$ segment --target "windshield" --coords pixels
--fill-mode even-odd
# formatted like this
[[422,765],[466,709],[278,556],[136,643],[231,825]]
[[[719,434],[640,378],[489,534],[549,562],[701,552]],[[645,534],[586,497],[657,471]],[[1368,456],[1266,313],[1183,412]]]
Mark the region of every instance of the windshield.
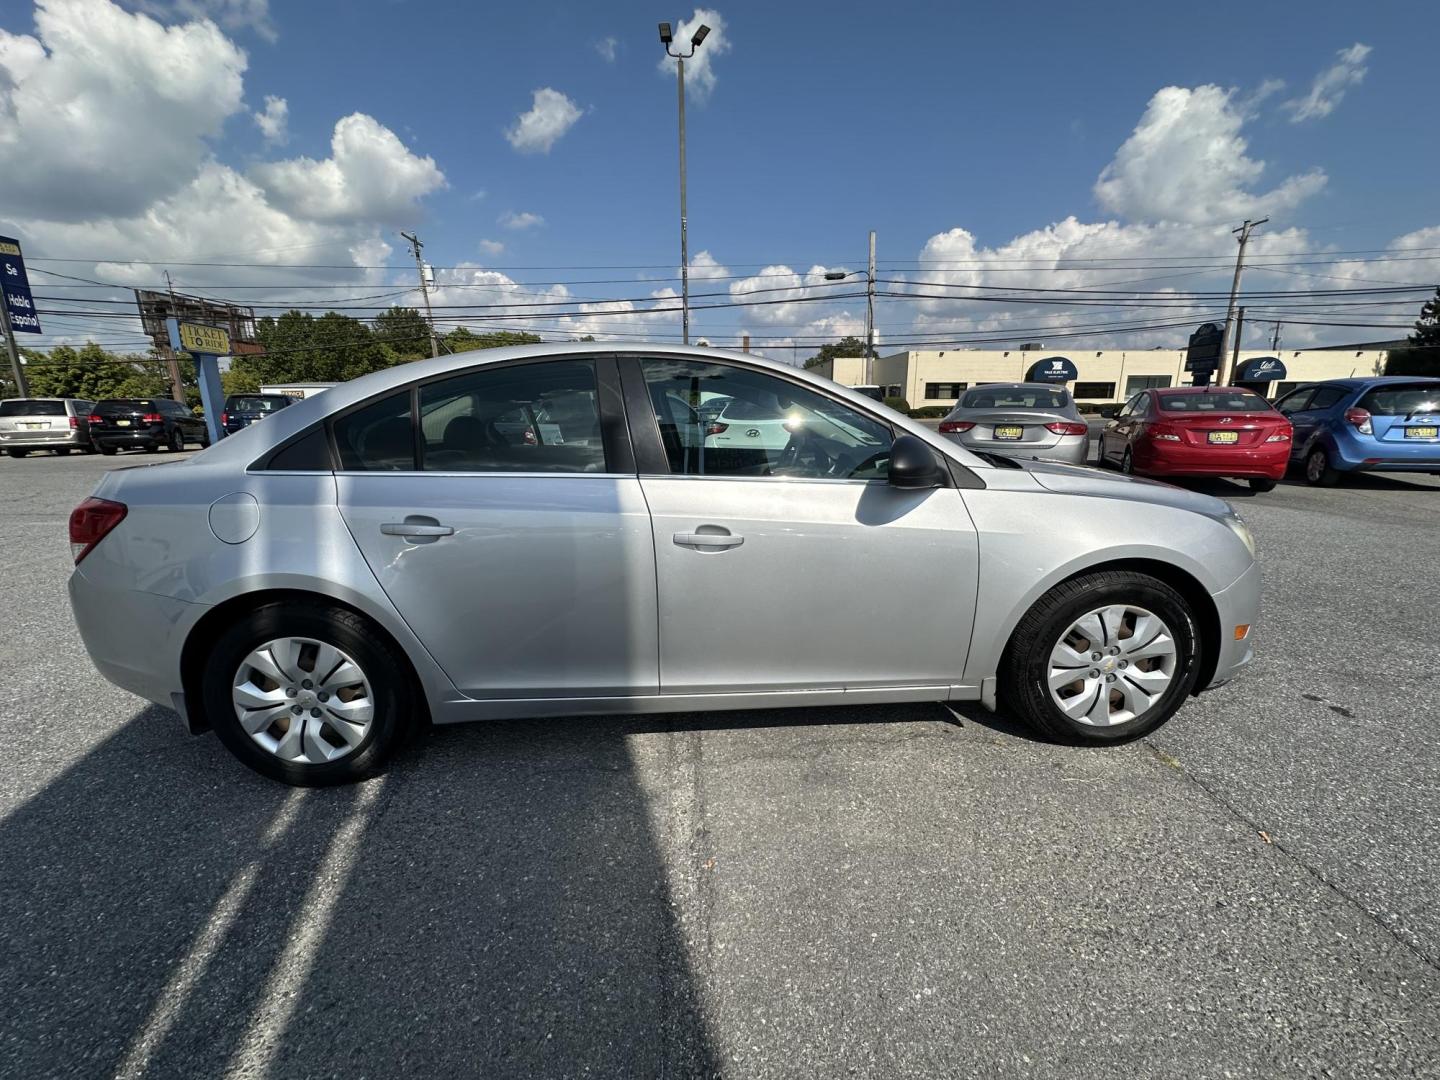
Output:
[[1409,415],[1417,413],[1426,415],[1440,413],[1440,382],[1402,385],[1392,385],[1374,388],[1362,397],[1357,406],[1375,415]]
[[268,413],[284,407],[289,404],[289,398],[276,395],[263,397],[233,397],[228,400],[225,407],[227,412],[239,414],[247,414]]
[[0,417],[29,416],[65,416],[64,402],[56,400],[11,399],[0,402]]
[[966,409],[1018,408],[1052,410],[1065,408],[1070,397],[1065,390],[1036,387],[999,387],[980,387],[967,393],[959,406]]
[[1179,393],[1159,394],[1157,398],[1160,410],[1168,412],[1205,413],[1260,412],[1271,411],[1271,405],[1267,400],[1249,392],[1232,391],[1234,392]]

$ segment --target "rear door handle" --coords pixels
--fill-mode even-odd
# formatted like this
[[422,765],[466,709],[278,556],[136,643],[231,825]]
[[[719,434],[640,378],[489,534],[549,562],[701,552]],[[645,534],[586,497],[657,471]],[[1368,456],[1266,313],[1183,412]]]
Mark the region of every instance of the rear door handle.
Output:
[[673,541],[676,545],[699,548],[728,548],[737,547],[744,543],[744,537],[725,533],[704,533],[687,532],[673,534]]
[[382,523],[380,529],[383,534],[404,537],[435,537],[448,536],[454,534],[454,528],[450,526],[431,521],[427,522],[409,519],[403,522]]

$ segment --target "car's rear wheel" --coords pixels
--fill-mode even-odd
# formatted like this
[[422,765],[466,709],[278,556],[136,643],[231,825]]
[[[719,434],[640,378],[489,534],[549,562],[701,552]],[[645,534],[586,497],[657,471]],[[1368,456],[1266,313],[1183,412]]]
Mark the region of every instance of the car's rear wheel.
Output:
[[13,458],[21,458],[27,455],[29,451],[24,449],[8,448],[6,450],[7,455]]
[[1340,479],[1340,473],[1332,467],[1327,453],[1323,447],[1315,447],[1310,451],[1305,460],[1305,478],[1308,483],[1315,486],[1334,486]]
[[57,447],[54,451],[57,456],[68,456],[70,452],[70,448],[66,447]]
[[1263,493],[1271,491],[1278,485],[1276,480],[1265,478],[1251,478],[1248,483],[1252,490],[1258,493]]
[[117,454],[117,448],[109,445],[99,445],[99,451],[102,455],[111,456]]
[[358,781],[379,772],[420,711],[407,669],[393,647],[368,621],[348,610],[319,604],[266,604],[230,626],[211,649],[202,683],[205,713],[221,741],[248,766],[267,777],[298,786],[324,786]]
[[1060,584],[1039,599],[1017,626],[1002,659],[999,687],[1002,704],[1048,738],[1065,743],[1112,743],[1140,736],[1166,721],[1179,707],[1194,685],[1199,669],[1198,632],[1186,600],[1169,585],[1148,575],[1130,571],[1097,571]]

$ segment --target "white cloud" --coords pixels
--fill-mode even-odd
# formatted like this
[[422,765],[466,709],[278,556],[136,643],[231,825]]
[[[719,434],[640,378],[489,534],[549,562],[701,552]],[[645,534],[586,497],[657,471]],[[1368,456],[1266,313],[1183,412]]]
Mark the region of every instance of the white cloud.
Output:
[[527,211],[521,212],[507,211],[499,216],[497,223],[506,229],[519,231],[544,225],[544,219],[541,215]]
[[718,262],[708,250],[702,250],[690,258],[689,275],[691,281],[711,279],[709,280],[723,279],[729,276],[729,269]]
[[246,56],[211,23],[195,22],[166,27],[147,15],[129,13],[107,0],[45,0],[35,7],[36,37],[0,32],[0,160],[4,160],[4,201],[9,214],[42,216],[52,220],[80,220],[93,215],[131,214],[185,186],[209,151],[204,140],[219,136],[224,120],[240,109]]
[[331,141],[332,157],[319,161],[306,157],[256,165],[250,173],[274,204],[309,220],[398,222],[413,214],[418,199],[446,185],[444,176],[432,158],[414,155],[393,132],[368,115],[356,113],[337,121]]
[[[693,57],[686,60],[686,90],[698,101],[705,101],[714,90],[717,80],[713,64],[715,58],[729,51],[733,47],[727,35],[726,22],[717,10],[698,7],[690,19],[681,21],[673,31],[674,39],[673,50],[681,52],[689,51],[691,39],[701,24],[708,26],[711,32],[695,51]],[[659,61],[659,71],[674,78],[676,61],[667,55]]]
[[808,272],[802,274],[783,264],[765,266],[758,274],[731,282],[729,290],[732,301],[755,304],[746,317],[754,322],[769,325],[791,325],[810,319],[816,315],[816,300],[840,286],[824,281],[828,267],[814,264]]
[[1340,103],[1349,89],[1360,84],[1367,73],[1366,57],[1374,50],[1368,45],[1358,43],[1338,51],[1335,62],[1316,76],[1307,95],[1285,102],[1283,107],[1289,112],[1291,123],[1297,123],[1328,116]]
[[618,54],[619,41],[617,37],[610,35],[598,40],[593,43],[593,47],[605,62],[614,64]]
[[1154,94],[1136,128],[1102,172],[1093,191],[1102,207],[1131,220],[1212,223],[1287,212],[1323,188],[1327,180],[1320,168],[1289,177],[1268,192],[1251,191],[1265,170],[1265,163],[1246,157],[1247,143],[1240,132],[1248,116],[1237,104],[1234,91],[1208,85],[1189,89],[1170,85]]
[[582,110],[564,94],[549,87],[534,90],[532,108],[518,116],[514,125],[504,133],[513,148],[522,153],[548,153],[552,147],[583,115]]
[[139,9],[163,19],[208,19],[227,30],[249,29],[268,42],[277,41],[278,35],[270,16],[268,0],[139,0],[134,5]]
[[479,241],[478,246],[482,252],[490,256],[497,256],[503,254],[505,250],[505,246],[503,242],[489,239],[483,239]]
[[251,114],[266,143],[272,145],[282,145],[289,140],[288,123],[288,102],[283,98],[267,94],[264,99],[264,109]]

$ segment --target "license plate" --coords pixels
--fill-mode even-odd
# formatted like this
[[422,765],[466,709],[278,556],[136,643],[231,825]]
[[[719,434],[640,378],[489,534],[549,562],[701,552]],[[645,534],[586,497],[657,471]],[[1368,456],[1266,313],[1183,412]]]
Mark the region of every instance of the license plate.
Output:
[[1405,429],[1404,437],[1408,439],[1434,439],[1440,436],[1440,427],[1434,426],[1424,426],[1422,427],[1412,426]]
[[1208,439],[1209,443],[1223,445],[1238,443],[1238,433],[1233,431],[1217,431],[1208,433]]
[[1023,436],[1023,426],[996,426],[994,429],[994,437],[998,440],[1020,440]]
[[22,428],[28,430],[44,430],[49,428],[49,422],[26,422],[19,425]]
[[116,420],[116,425],[120,427],[127,427],[131,425],[131,421],[126,419]]

